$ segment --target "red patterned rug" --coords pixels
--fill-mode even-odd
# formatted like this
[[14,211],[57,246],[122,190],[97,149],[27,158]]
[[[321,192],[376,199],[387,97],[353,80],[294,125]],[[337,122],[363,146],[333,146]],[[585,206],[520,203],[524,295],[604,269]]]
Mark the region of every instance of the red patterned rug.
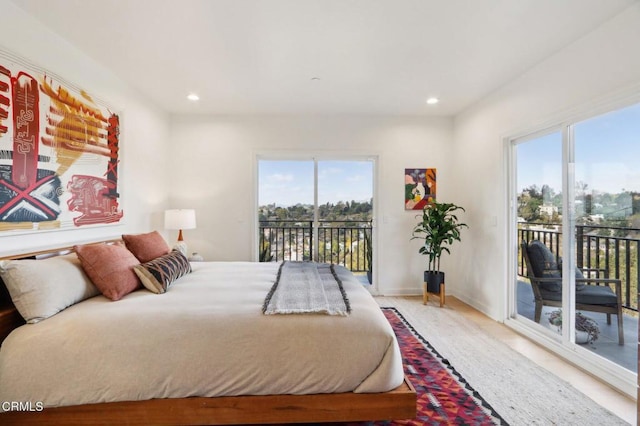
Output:
[[405,373],[416,390],[417,394],[417,415],[416,419],[379,422],[357,423],[361,426],[366,425],[507,425],[507,423],[466,381],[407,321],[395,308],[381,308],[392,326],[397,336],[403,358]]

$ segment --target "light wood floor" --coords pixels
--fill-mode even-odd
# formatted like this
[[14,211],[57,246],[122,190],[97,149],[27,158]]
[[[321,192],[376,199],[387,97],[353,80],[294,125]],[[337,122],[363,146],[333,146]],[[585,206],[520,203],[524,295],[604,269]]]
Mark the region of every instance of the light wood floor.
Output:
[[568,363],[556,355],[524,337],[502,324],[497,322],[452,296],[447,296],[446,304],[468,319],[473,321],[489,334],[507,344],[534,362],[567,381],[597,403],[604,407],[632,425],[637,425],[636,415],[637,409],[635,401]]

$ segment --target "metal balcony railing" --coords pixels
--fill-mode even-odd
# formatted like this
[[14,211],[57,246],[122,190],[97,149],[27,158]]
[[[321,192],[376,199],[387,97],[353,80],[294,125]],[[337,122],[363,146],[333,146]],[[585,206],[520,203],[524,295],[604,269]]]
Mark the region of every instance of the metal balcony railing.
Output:
[[281,220],[268,220],[259,222],[259,261],[281,261],[285,260],[300,261],[315,260],[319,262],[342,265],[354,272],[370,271],[372,249],[371,242],[371,234],[372,230],[371,221],[348,220],[336,221],[319,221],[317,232],[318,245],[315,244],[314,236],[313,221]]
[[[640,229],[593,225],[576,225],[576,263],[579,268],[601,268],[609,271],[608,278],[620,279],[622,283],[622,292],[623,308],[633,311],[638,311],[637,299],[638,287],[640,280]],[[538,240],[544,243],[558,258],[562,256],[562,233],[560,224],[550,224],[518,223],[518,241],[525,241]],[[518,275],[526,278],[526,272],[519,243],[518,246]]]

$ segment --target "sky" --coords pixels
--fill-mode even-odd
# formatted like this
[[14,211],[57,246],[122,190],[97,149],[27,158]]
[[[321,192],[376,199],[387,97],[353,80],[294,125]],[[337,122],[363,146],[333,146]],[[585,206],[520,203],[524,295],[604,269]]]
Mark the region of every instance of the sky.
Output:
[[[612,193],[619,193],[623,191],[640,191],[640,103],[632,106],[606,114],[575,124],[574,128],[576,181],[581,181],[588,184],[587,190]],[[517,192],[534,184],[540,188],[546,183],[558,193],[562,188],[562,135],[558,132],[538,138],[517,145]]]
[[[293,161],[283,161],[259,160],[259,205],[274,204],[285,207],[297,204],[314,204],[314,164],[313,160]],[[373,161],[349,161],[318,161],[318,198],[319,204],[334,203],[341,201],[369,201],[373,196]]]

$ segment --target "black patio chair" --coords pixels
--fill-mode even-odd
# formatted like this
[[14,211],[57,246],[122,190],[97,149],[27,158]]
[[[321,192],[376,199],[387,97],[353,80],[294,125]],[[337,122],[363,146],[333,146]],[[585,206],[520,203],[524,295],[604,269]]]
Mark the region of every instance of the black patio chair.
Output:
[[[528,243],[524,240],[520,245],[525,262],[528,276],[533,290],[535,302],[535,322],[540,322],[542,306],[562,307],[562,274],[561,259],[556,262],[556,257],[547,246],[536,239]],[[576,269],[576,305],[576,310],[607,313],[607,324],[611,325],[611,314],[617,315],[619,344],[624,346],[624,338],[621,291],[621,279],[609,279],[608,271],[604,269]],[[615,285],[615,291],[611,289],[610,284]],[[595,277],[589,276],[595,273]]]

